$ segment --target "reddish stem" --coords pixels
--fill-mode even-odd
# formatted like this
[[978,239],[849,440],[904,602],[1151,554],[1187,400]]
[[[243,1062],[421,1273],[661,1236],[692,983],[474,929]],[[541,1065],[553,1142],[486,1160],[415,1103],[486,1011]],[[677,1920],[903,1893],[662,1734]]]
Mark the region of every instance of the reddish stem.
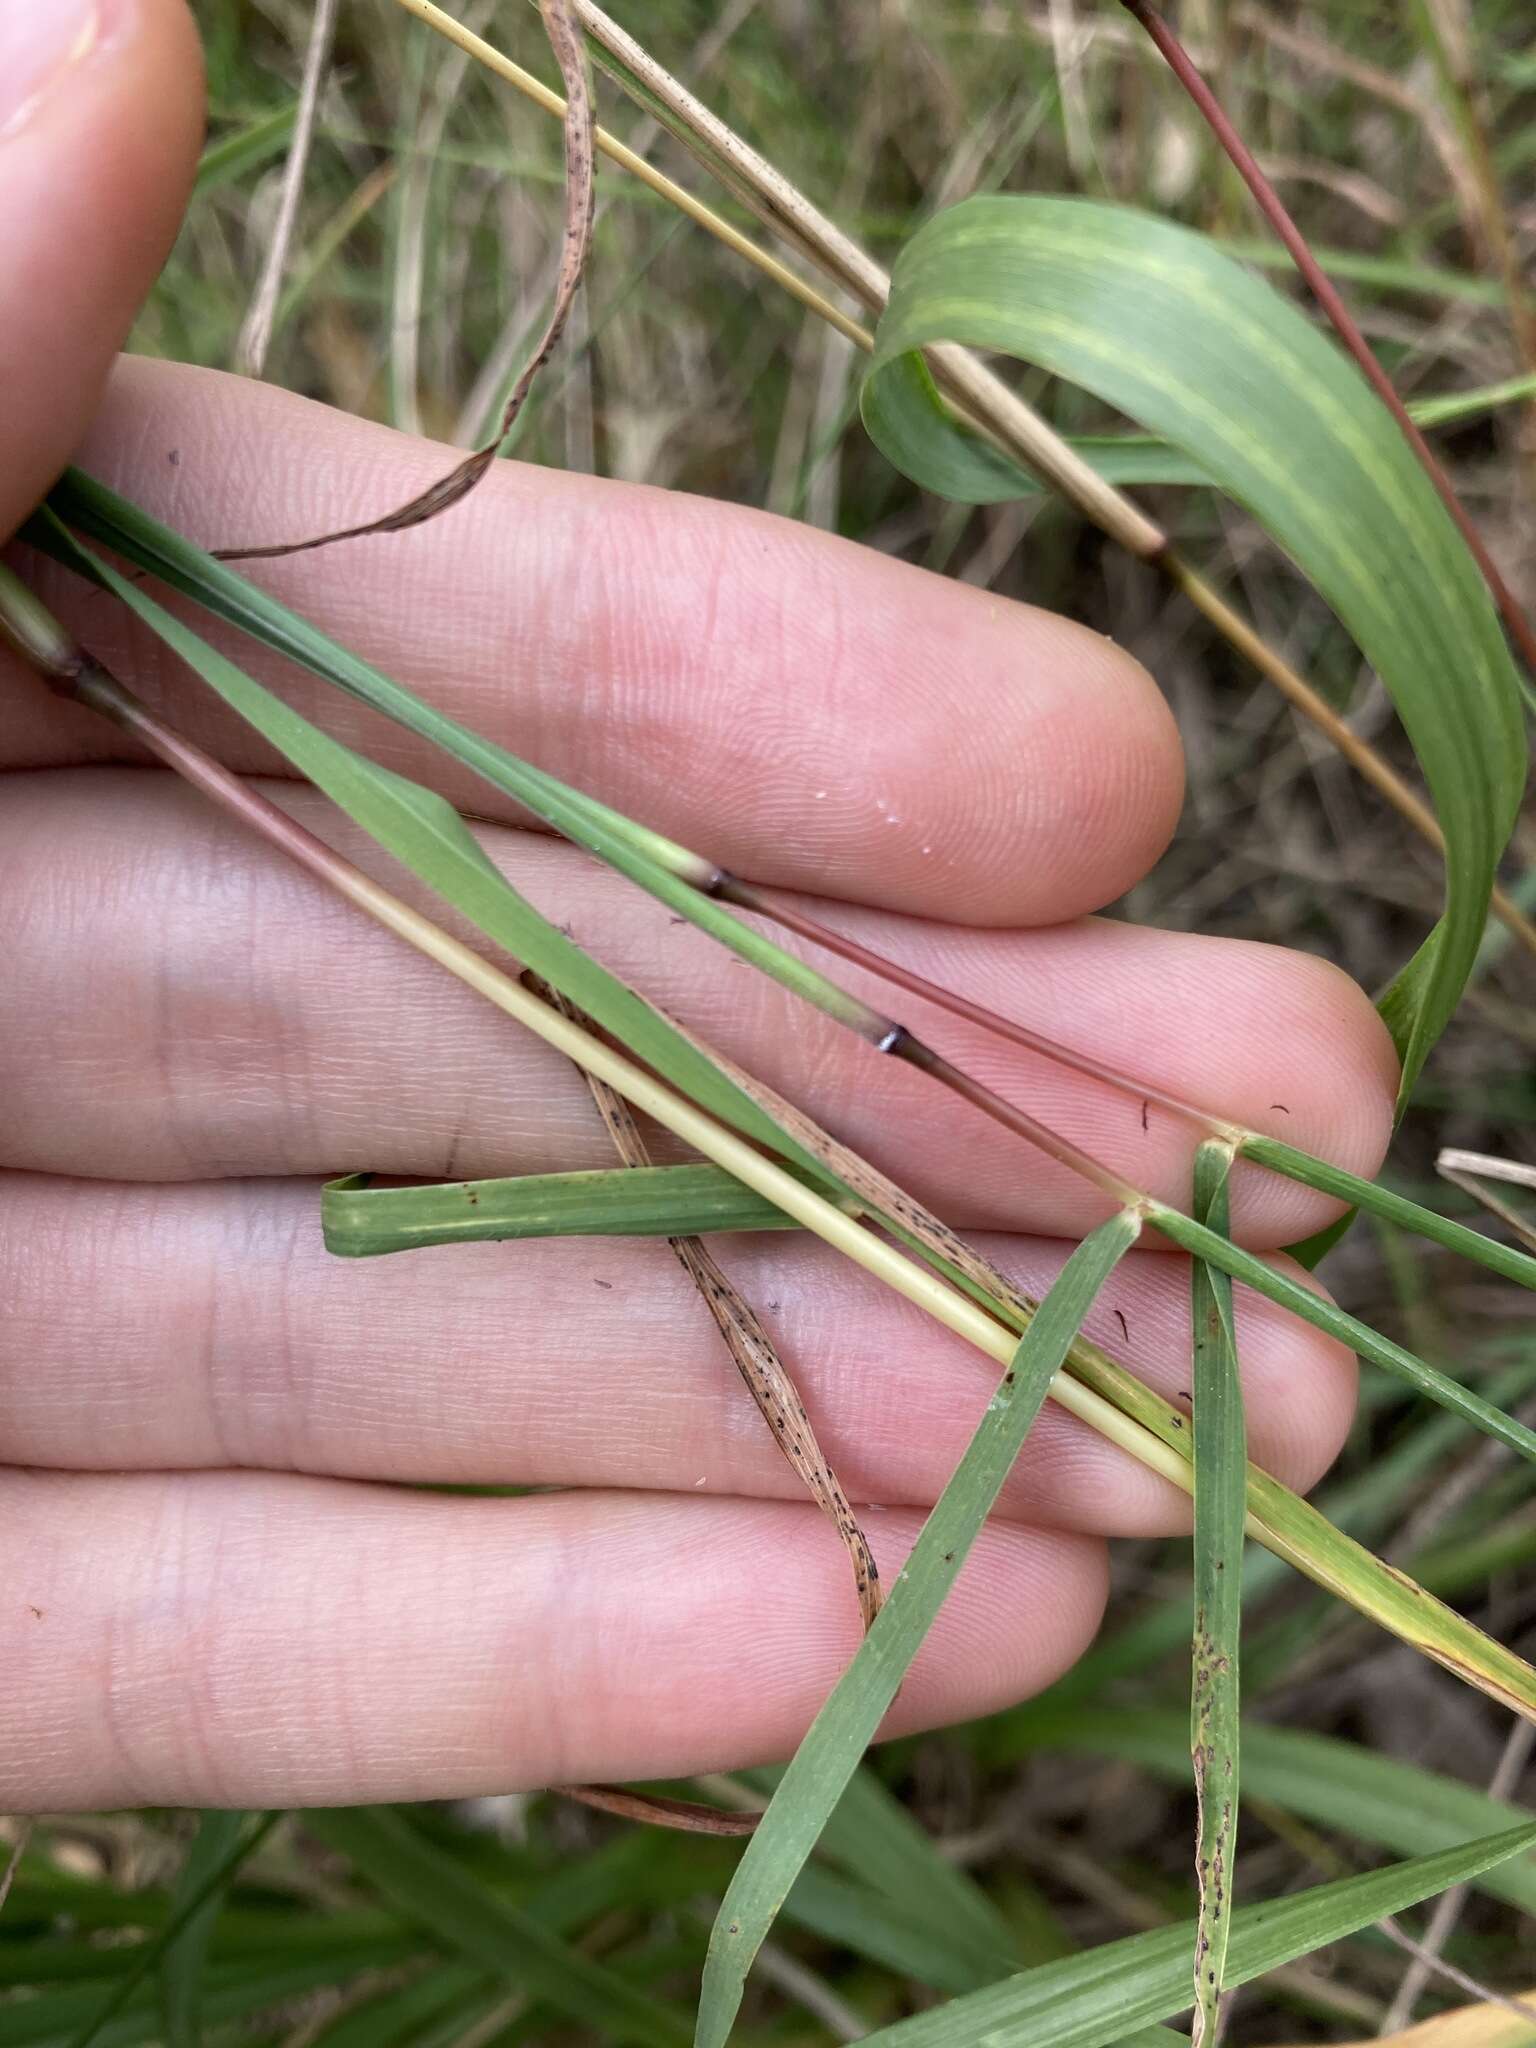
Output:
[[[764,890],[722,872],[714,893],[741,908],[751,910],[895,986],[1024,1049],[1197,1125],[1208,1137],[1229,1138],[1237,1134],[1232,1124],[1158,1087],[1137,1080],[1100,1061],[1004,1017],[921,976],[820,923]],[[905,1046],[891,1049],[912,1056]],[[920,1041],[909,1038],[909,1046],[920,1046]]]
[[1172,29],[1144,0],[1121,0],[1121,4],[1140,23],[1211,129],[1340,338],[1396,422],[1464,538],[1528,669],[1536,675],[1536,633],[1502,576],[1428,442],[1407,411],[1338,292],[1317,261],[1292,217]]

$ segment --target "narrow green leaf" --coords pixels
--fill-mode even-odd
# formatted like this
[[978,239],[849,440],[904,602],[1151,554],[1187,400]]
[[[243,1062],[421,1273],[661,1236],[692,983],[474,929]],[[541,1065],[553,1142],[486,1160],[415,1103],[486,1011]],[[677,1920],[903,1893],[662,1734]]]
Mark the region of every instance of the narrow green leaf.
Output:
[[[853,1875],[948,1944],[971,1972],[985,1966],[966,1986],[947,1982],[942,1988],[957,1989],[993,1979],[1019,1964],[1013,1930],[987,1893],[966,1870],[948,1860],[907,1809],[866,1764],[855,1771],[822,1832],[817,1847],[818,1858]],[[749,1785],[770,1796],[783,1776],[783,1767],[765,1767],[741,1773]]]
[[820,1854],[909,1908],[919,1908],[930,1926],[983,1949],[1008,1954],[1013,1948],[1013,1932],[987,1892],[964,1868],[946,1858],[909,1811],[868,1767],[860,1767],[852,1776],[821,1837]]
[[1536,1257],[1502,1243],[1373,1182],[1366,1181],[1270,1137],[1256,1134],[1242,1141],[1241,1157],[1379,1216],[1414,1234],[1430,1239],[1527,1288],[1536,1288]]
[[[992,504],[1044,493],[1046,484],[957,421],[941,396],[922,355],[896,356],[865,388],[861,409],[867,431],[893,465],[937,493],[961,503]],[[1119,486],[1217,486],[1215,478],[1200,462],[1159,436],[1141,433],[1064,436],[1068,445],[1106,482]],[[1422,427],[1449,425],[1536,396],[1536,376],[1522,376],[1472,390],[1411,402],[1409,414]]]
[[106,1998],[98,2004],[71,2039],[70,2048],[91,2048],[136,1989],[157,1967],[173,1943],[229,1881],[239,1866],[253,1854],[281,1817],[276,1813],[251,1817],[252,1824],[240,1830],[219,1859],[211,1861],[197,1882],[186,1888],[156,1935],[143,1943]]
[[932,218],[901,250],[865,393],[866,422],[908,472],[941,488],[957,466],[977,461],[905,359],[942,341],[1007,352],[1084,387],[1196,461],[1287,550],[1346,626],[1392,696],[1428,782],[1446,841],[1446,912],[1389,1012],[1400,1044],[1406,1096],[1475,962],[1497,861],[1513,824],[1527,770],[1519,683],[1484,584],[1466,546],[1400,433],[1352,364],[1287,301],[1207,238],[1135,210],[1063,197],[975,197]]
[[493,1894],[453,1858],[430,1844],[398,1814],[387,1808],[349,1808],[314,1811],[304,1816],[305,1830],[342,1854],[388,1900],[452,1952],[535,1997],[608,2040],[647,2044],[647,2048],[675,2048],[688,2037],[681,2018],[549,1931],[530,1914]]
[[[1414,1764],[1383,1756],[1368,1746],[1327,1735],[1251,1723],[1244,1729],[1243,1774],[1247,1794],[1328,1828],[1403,1854],[1426,1854],[1530,1821],[1528,1810]],[[1187,1769],[1184,1723],[1176,1712],[1138,1706],[1134,1710],[1078,1704],[1060,1708],[1043,1703],[1026,1705],[1010,1717],[1009,1739],[998,1753],[1005,1757],[1056,1749],[1113,1757],[1138,1765],[1162,1778],[1182,1783]],[[1536,1916],[1536,1856],[1489,1869],[1477,1887]]]
[[719,1911],[705,1964],[696,2040],[699,2048],[724,2048],[739,2008],[748,1971],[786,1896],[848,1784],[975,1541],[1081,1322],[1109,1276],[1140,1231],[1136,1217],[1125,1211],[1110,1219],[1078,1246],[1037,1311],[981,1423],[888,1593],[885,1606],[788,1766],[760,1826],[749,1842]]
[[[1460,1442],[1461,1419],[1440,1411],[1421,1417],[1362,1471],[1329,1487],[1307,1510],[1332,1525],[1339,1539],[1363,1545],[1400,1520],[1402,1499]],[[1115,1634],[1095,1646],[1077,1666],[1042,1697],[1039,1708],[1047,1709],[1067,1700],[1093,1701],[1118,1679],[1148,1671],[1192,1636],[1194,1604],[1161,1597]],[[1250,1545],[1242,1572],[1245,1614],[1271,1595],[1287,1576],[1286,1557],[1270,1549]],[[1535,1358],[1506,1371],[1490,1384],[1490,1397],[1505,1408],[1527,1394],[1536,1380]],[[1032,1704],[993,1723],[999,1754],[1006,1757],[1015,1716],[1026,1717],[1039,1710]],[[1312,1629],[1329,1610],[1323,1601],[1307,1607]],[[1468,1826],[1461,1835],[1490,1830],[1494,1823],[1486,1820],[1480,1829]],[[1380,1583],[1402,1584],[1381,1567]],[[1414,1558],[1410,1568],[1423,1575],[1422,1563]]]
[[[1441,302],[1460,300],[1494,306],[1505,304],[1504,286],[1496,276],[1485,276],[1411,258],[1376,256],[1345,248],[1315,247],[1313,253],[1328,277],[1354,281],[1380,290],[1427,296]],[[1295,265],[1289,253],[1272,238],[1224,238],[1221,246],[1245,263],[1293,277]]]
[[1510,405],[1521,404],[1536,397],[1536,373],[1528,373],[1464,391],[1433,395],[1409,402],[1407,408],[1414,422],[1425,429],[1454,424]]
[[[1250,1462],[1247,1475],[1249,1513],[1268,1548],[1315,1582],[1409,1644],[1516,1711],[1536,1719],[1536,1673],[1526,1661],[1336,1527],[1317,1508]],[[1072,1353],[1073,1374],[1187,1458],[1190,1444],[1189,1419],[1084,1341]],[[1223,1256],[1236,1250],[1226,1241],[1204,1232],[1199,1244],[1213,1261],[1248,1278]],[[1320,1325],[1352,1343],[1350,1334],[1327,1322]],[[1256,1261],[1258,1273],[1268,1280],[1273,1270]],[[1180,1219],[1192,1232],[1201,1229],[1190,1219]],[[1156,1212],[1147,1221],[1161,1229]]]
[[[251,582],[81,472],[69,471],[48,500],[62,523],[87,533],[246,633],[440,748],[743,958],[839,1021],[861,1028],[869,1015],[864,1006],[808,962],[800,959],[699,890],[713,871],[699,856],[569,786],[443,714],[340,645]],[[48,528],[34,520],[26,536],[52,551]]]
[[580,948],[522,897],[491,863],[452,805],[434,792],[368,760],[326,734],[250,677],[132,582],[77,544],[50,518],[36,535],[57,557],[114,593],[213,690],[380,845],[498,944],[516,956],[691,1097],[759,1142],[790,1156],[824,1185],[826,1177],[811,1158],[669,1021]]
[[296,99],[229,132],[207,146],[199,158],[193,190],[198,199],[231,183],[237,182],[285,148],[296,121],[299,103]]
[[902,1975],[949,1994],[962,1993],[996,1981],[1016,1970],[1021,1960],[1011,1939],[998,1944],[966,1938],[925,1910],[922,1900],[897,1900],[869,1886],[825,1870],[815,1861],[808,1863],[791,1886],[782,1909],[785,1918],[812,1931],[822,1939],[853,1950]]
[[[206,2039],[215,2028],[225,2028],[287,2005],[313,1991],[345,1984],[367,1972],[397,1968],[419,1954],[419,1949],[399,1941],[370,1943],[354,1950],[340,1945],[325,1953],[290,1962],[277,1954],[260,1962],[210,1969],[202,2008]],[[10,2004],[5,2008],[4,2048],[67,2048],[85,2037],[80,2031],[85,2016],[101,1996],[98,1987],[72,1987]],[[136,1977],[134,1995],[126,1996],[91,2038],[98,2048],[164,2048],[158,1995]]]
[[[209,1810],[200,1815],[198,1829],[185,1859],[169,1907],[174,1918],[191,1897],[200,1901],[175,1938],[167,1943],[159,1961],[159,1982],[167,2048],[197,2048],[201,2038],[199,2017],[202,1981],[207,1962],[208,1946],[224,1895],[240,1861],[236,1853],[247,1824],[247,1814],[237,1810]],[[215,1888],[204,1892],[206,1882],[213,1873],[219,1874]]]
[[[1199,1257],[1191,1262],[1194,1482],[1194,1617],[1190,1738],[1198,1807],[1197,1869],[1200,1901],[1194,1963],[1195,2012],[1193,2048],[1217,2036],[1234,1890],[1239,1787],[1239,1661],[1247,1467],[1246,1439],[1230,1277]],[[1194,1207],[1196,1218],[1222,1237],[1229,1233],[1230,1147],[1207,1142],[1197,1149],[1194,1172]]]
[[[1140,2024],[1170,2019],[1186,2006],[1196,1930],[1189,1922],[1103,1946],[1059,1962],[1046,1964],[865,2037],[883,2048],[1108,2048]],[[1228,1955],[1228,1979],[1240,1985],[1510,1860],[1536,1844],[1536,1825],[1527,1825],[1431,1855],[1317,1887],[1294,1896],[1239,1909],[1234,1918]]]
[[487,1982],[485,1971],[451,1964],[431,1966],[402,1985],[389,1986],[344,2011],[312,2037],[312,2048],[397,2048],[397,2044],[416,2041],[422,2027],[471,1996]]
[[1178,1212],[1153,1203],[1148,1220],[1184,1248],[1255,1289],[1407,1383],[1526,1458],[1536,1460],[1536,1433],[1398,1344],[1380,1334],[1256,1256]]
[[338,1256],[367,1257],[452,1243],[565,1236],[674,1236],[797,1228],[793,1220],[720,1167],[705,1163],[660,1167],[581,1171],[401,1188],[377,1188],[364,1173],[330,1181],[321,1192],[321,1220],[326,1248]]

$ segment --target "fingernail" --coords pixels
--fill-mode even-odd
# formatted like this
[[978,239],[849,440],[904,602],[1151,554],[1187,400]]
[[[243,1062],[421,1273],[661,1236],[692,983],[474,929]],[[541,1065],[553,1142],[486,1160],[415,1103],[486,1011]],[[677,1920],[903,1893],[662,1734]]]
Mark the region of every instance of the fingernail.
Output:
[[58,80],[92,51],[101,36],[100,0],[0,0],[0,138],[22,125],[41,104]]

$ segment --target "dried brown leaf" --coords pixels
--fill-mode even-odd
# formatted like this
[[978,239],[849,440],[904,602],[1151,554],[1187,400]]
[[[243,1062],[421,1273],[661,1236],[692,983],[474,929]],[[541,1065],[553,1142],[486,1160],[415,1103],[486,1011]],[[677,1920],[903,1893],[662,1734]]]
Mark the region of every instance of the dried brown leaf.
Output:
[[313,550],[343,540],[406,530],[435,518],[468,496],[487,472],[525,404],[537,376],[552,355],[568,321],[581,283],[590,247],[595,202],[593,105],[581,32],[573,12],[573,0],[540,0],[541,15],[566,90],[565,136],[566,210],[561,259],[550,317],[540,341],[512,389],[492,438],[423,492],[381,517],[299,541],[216,550],[222,560],[270,559]]

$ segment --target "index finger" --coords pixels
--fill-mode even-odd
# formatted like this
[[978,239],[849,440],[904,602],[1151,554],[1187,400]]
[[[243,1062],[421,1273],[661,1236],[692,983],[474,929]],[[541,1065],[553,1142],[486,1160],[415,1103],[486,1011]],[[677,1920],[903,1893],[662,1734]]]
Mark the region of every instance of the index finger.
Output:
[[[1182,762],[1174,722],[1149,675],[1110,641],[1058,617],[949,581],[816,531],[742,507],[501,462],[470,499],[431,524],[254,567],[260,580],[327,630],[445,710],[560,776],[757,880],[977,925],[1054,923],[1110,901],[1145,873],[1171,835],[1182,794]],[[448,452],[262,385],[160,363],[124,361],[82,463],[204,545],[259,544],[321,533],[401,502],[447,469]],[[236,769],[275,771],[275,759],[199,694],[104,602],[44,575],[86,643]],[[513,816],[505,798],[313,679],[287,677],[284,694],[392,767],[429,780],[482,815]],[[0,765],[31,766],[112,757],[121,744],[82,713],[32,690],[6,738]],[[239,657],[268,678],[279,666],[242,642]]]

